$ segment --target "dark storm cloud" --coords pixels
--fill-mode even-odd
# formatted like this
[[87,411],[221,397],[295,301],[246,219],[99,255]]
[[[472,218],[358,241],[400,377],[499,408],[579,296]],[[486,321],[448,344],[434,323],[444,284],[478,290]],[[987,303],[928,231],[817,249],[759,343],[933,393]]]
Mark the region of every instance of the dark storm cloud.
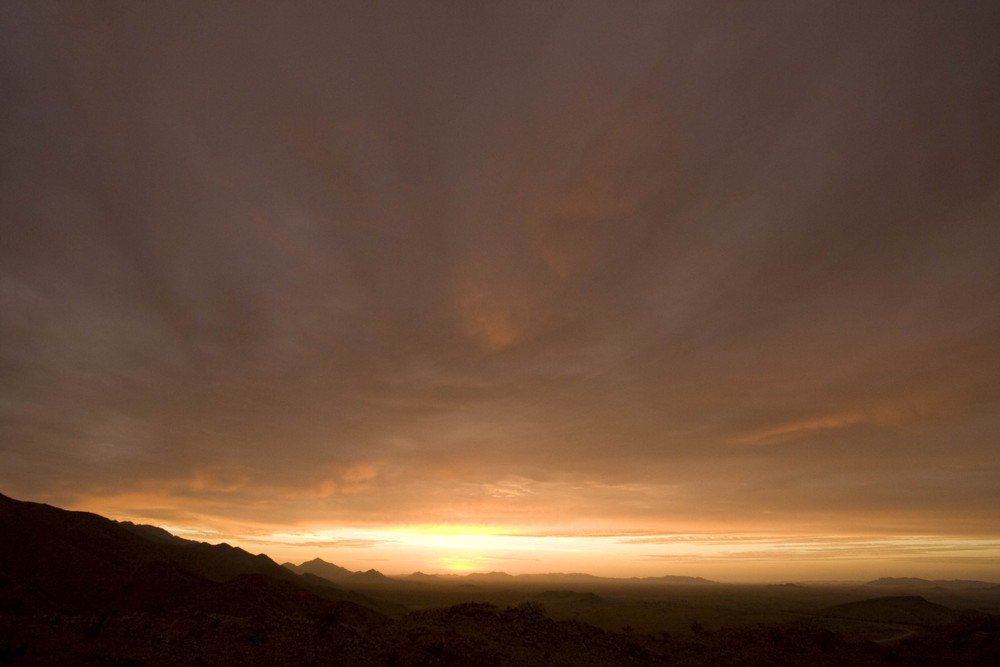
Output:
[[4,5],[2,174],[2,484],[22,496],[82,498],[125,491],[197,503],[224,517],[251,511],[270,520],[475,515],[533,521],[573,514],[664,525],[679,517],[752,521],[761,514],[847,522],[880,511],[888,523],[965,516],[971,532],[995,530],[998,367],[1000,360],[1000,129],[1000,66],[996,10],[984,3],[914,3],[901,7],[853,3],[453,5],[26,3]]

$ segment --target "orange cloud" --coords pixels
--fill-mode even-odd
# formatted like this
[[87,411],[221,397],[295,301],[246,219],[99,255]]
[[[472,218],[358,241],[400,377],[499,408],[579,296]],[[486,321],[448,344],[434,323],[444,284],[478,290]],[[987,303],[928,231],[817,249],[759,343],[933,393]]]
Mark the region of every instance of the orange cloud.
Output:
[[748,431],[729,439],[731,444],[775,444],[787,441],[797,436],[822,431],[842,429],[861,424],[868,424],[881,427],[903,427],[917,420],[946,416],[959,410],[957,400],[945,397],[917,395],[873,405],[869,407],[849,410],[780,423],[767,427]]
[[736,437],[729,440],[734,444],[765,444],[783,442],[796,435],[806,432],[844,428],[850,426],[869,421],[869,417],[865,413],[858,411],[831,415],[790,422],[763,429],[752,431]]
[[563,157],[557,164],[562,167],[553,177],[542,180],[541,185],[530,184],[531,196],[519,214],[533,251],[542,261],[550,274],[563,281],[594,269],[620,245],[634,239],[622,232],[634,227],[638,215],[653,201],[676,188],[680,181],[677,157],[673,152],[672,133],[665,125],[664,117],[644,102],[624,99],[610,119],[605,119],[595,127],[580,130],[578,135],[587,137],[587,142],[566,148],[569,159]]
[[516,322],[512,306],[497,294],[476,286],[469,286],[460,299],[459,307],[462,319],[468,334],[477,340],[489,351],[498,351],[508,347],[518,339],[523,332]]
[[247,487],[252,481],[251,476],[238,467],[226,466],[219,466],[197,469],[192,473],[191,477],[183,482],[190,490],[198,492],[223,493],[231,493],[239,491]]

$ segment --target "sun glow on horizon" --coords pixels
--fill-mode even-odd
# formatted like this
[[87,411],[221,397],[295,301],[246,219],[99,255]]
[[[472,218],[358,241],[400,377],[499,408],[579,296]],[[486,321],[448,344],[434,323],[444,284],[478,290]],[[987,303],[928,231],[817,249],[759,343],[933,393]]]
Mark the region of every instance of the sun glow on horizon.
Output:
[[555,572],[580,572],[609,577],[695,576],[722,581],[761,581],[825,579],[861,579],[891,576],[1000,580],[1000,540],[989,535],[895,534],[838,532],[818,535],[807,530],[723,529],[714,525],[701,531],[689,526],[676,532],[627,526],[561,526],[459,523],[336,525],[314,521],[287,525],[237,520],[180,509],[166,510],[137,502],[137,496],[106,498],[78,509],[93,511],[117,520],[156,525],[182,538],[211,543],[225,543],[270,556],[274,561],[300,563],[317,558],[360,572],[374,568],[385,574],[503,572],[516,575]]
[[470,573],[479,569],[482,564],[480,560],[476,558],[444,557],[437,561],[443,569],[450,572],[461,573]]
[[262,552],[279,561],[303,562],[317,557],[357,571],[374,567],[389,575],[416,572],[465,574],[475,572],[503,571],[512,574],[533,574],[549,572],[580,572],[613,577],[684,575],[731,581],[771,581],[790,578],[864,578],[897,574],[943,578],[945,572],[957,573],[946,576],[993,579],[997,577],[995,562],[1000,562],[1000,540],[925,536],[791,535],[696,533],[674,534],[645,533],[558,535],[533,534],[502,526],[440,525],[398,526],[367,530],[357,528],[301,531],[288,530],[239,535],[201,529],[195,536],[180,530],[179,536],[203,540],[211,536],[255,552]]

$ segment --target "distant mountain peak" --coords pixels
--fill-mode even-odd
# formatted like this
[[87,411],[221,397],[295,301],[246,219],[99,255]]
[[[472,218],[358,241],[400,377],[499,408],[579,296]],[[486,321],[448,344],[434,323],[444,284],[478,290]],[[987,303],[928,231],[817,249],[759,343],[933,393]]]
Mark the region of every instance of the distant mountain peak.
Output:
[[348,569],[334,564],[317,557],[309,561],[304,562],[297,566],[292,566],[290,569],[294,572],[301,574],[309,574],[317,576],[330,581],[336,581],[355,574],[356,573]]
[[870,585],[895,585],[899,584],[903,585],[914,584],[927,584],[931,582],[925,579],[912,577],[882,577],[866,583]]
[[326,561],[321,558],[317,557],[311,560],[303,562],[301,565],[315,564],[328,565],[334,565],[334,564]]
[[374,569],[370,569],[363,572],[352,573],[351,578],[355,580],[366,580],[370,581],[375,580],[381,581],[390,579],[380,572]]

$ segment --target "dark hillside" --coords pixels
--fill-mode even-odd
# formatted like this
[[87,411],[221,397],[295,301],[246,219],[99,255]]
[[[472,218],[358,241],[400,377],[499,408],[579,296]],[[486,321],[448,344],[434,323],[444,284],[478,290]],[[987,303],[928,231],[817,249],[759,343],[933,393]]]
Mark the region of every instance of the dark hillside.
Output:
[[[199,599],[208,604],[220,584],[255,574],[258,585],[268,584],[270,594],[283,593],[273,600],[262,594],[247,597],[247,604],[281,606],[289,594],[299,600],[313,599],[325,604],[350,598],[365,604],[365,598],[327,586],[318,590],[318,584],[328,584],[325,580],[295,575],[263,555],[254,556],[239,548],[194,542],[178,538],[158,528],[117,522],[87,512],[72,512],[37,503],[23,502],[0,495],[0,533],[8,537],[0,554],[0,611],[31,612],[97,613],[121,610],[150,610],[191,606],[187,601]],[[229,588],[240,590],[235,582]]]
[[919,596],[894,596],[871,599],[839,605],[821,610],[819,614],[831,617],[885,623],[892,623],[925,626],[940,625],[959,621],[967,614],[938,604],[932,603]]
[[[877,598],[823,608],[818,614],[799,613],[804,622],[708,627],[692,621],[690,633],[641,632],[622,622],[621,609],[648,610],[720,591],[719,586],[663,588],[661,603],[647,599],[655,589],[642,587],[643,599],[609,598],[585,591],[538,589],[535,581],[520,591],[504,592],[495,582],[511,587],[515,578],[497,572],[482,576],[474,594],[529,596],[526,602],[504,606],[483,602],[466,602],[412,612],[335,588],[315,574],[297,574],[263,556],[254,556],[234,547],[189,542],[154,527],[115,522],[93,514],[68,511],[0,496],[0,528],[6,540],[0,555],[0,664],[57,665],[519,665],[904,665],[939,664],[976,666],[996,663],[1000,652],[1000,625],[994,616],[961,612],[914,596]],[[546,612],[550,605],[570,615],[593,610],[609,617],[605,630],[570,616],[558,621]],[[841,625],[852,632],[869,626],[895,633],[890,643],[879,644],[835,631]],[[737,591],[708,597],[702,611],[723,604],[739,607],[747,602]],[[391,586],[395,581],[372,570],[343,576]],[[429,585],[408,580],[394,583],[417,601]],[[459,596],[464,588],[446,584],[447,596]],[[385,609],[392,618],[370,608]]]

